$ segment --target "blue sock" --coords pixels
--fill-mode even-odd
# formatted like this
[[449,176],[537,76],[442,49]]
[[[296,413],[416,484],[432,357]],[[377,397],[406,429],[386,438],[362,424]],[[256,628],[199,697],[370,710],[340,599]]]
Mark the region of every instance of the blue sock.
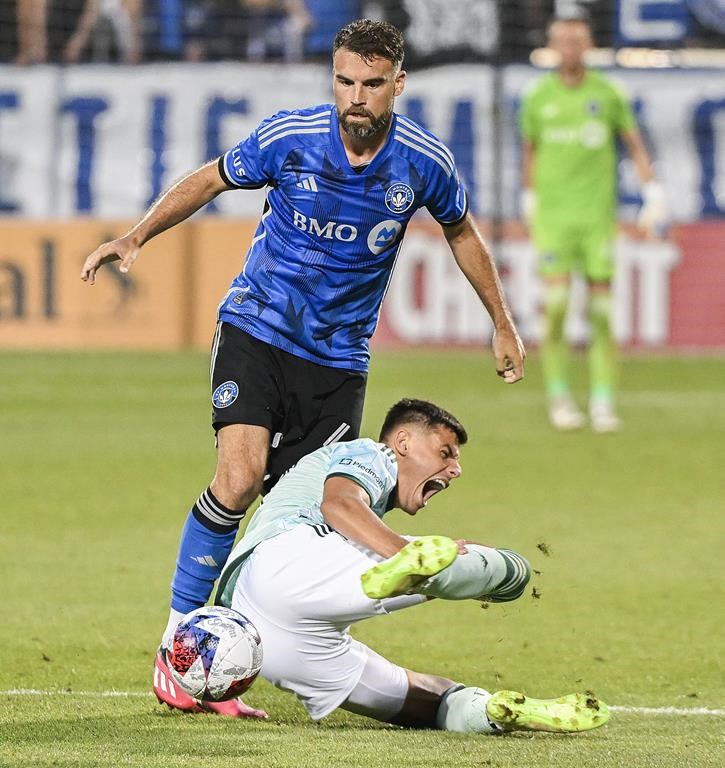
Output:
[[172,597],[171,608],[185,614],[207,603],[214,585],[232,549],[240,523],[247,510],[230,510],[218,502],[208,488],[201,495],[190,511],[182,532],[175,572],[171,584]]

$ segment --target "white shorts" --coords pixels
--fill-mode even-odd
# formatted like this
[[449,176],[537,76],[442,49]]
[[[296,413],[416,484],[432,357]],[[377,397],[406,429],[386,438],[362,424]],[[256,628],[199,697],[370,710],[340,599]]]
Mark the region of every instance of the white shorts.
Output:
[[360,575],[381,560],[379,556],[348,541],[325,525],[303,524],[258,545],[243,566],[233,593],[232,607],[246,616],[255,624],[262,638],[263,656],[262,676],[277,686],[296,694],[314,720],[322,718],[341,705],[355,688],[366,666],[399,682],[404,672],[349,635],[348,628],[354,622],[424,602],[428,599],[421,594],[374,601],[365,595],[360,584]]

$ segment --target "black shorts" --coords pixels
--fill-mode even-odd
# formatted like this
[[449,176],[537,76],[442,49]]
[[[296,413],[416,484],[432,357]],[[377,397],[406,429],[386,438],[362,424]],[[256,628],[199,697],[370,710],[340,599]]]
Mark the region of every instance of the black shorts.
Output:
[[212,348],[211,371],[213,415],[211,421],[216,432],[226,424],[244,424],[262,426],[270,431],[271,443],[263,492],[270,490],[280,476],[304,456],[328,443],[357,439],[359,435],[367,378],[367,373],[323,366],[293,355],[257,339],[229,323],[219,323]]

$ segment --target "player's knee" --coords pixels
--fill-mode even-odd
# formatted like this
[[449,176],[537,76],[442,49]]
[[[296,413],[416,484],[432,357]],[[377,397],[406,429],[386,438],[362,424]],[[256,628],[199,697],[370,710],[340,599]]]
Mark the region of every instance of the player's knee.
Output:
[[220,502],[231,509],[246,509],[262,491],[262,472],[248,467],[227,467],[225,468],[218,468],[211,486],[213,493]]
[[612,305],[611,294],[607,292],[595,292],[590,296],[588,309],[590,321],[594,330],[605,332],[609,331],[611,323],[611,313]]
[[507,602],[520,598],[531,578],[531,567],[527,560],[521,555],[510,550],[502,549],[497,549],[498,554],[502,557],[505,567],[505,574],[496,587],[485,596],[486,600],[492,602]]
[[562,331],[567,310],[569,295],[568,285],[564,284],[557,283],[545,286],[544,297],[545,319],[546,331],[548,335],[556,335]]
[[390,662],[364,646],[363,648],[366,660],[362,673],[355,687],[341,706],[342,709],[386,722],[396,722],[396,718],[406,715],[406,708],[410,695],[411,686],[415,688],[410,676],[415,674]]

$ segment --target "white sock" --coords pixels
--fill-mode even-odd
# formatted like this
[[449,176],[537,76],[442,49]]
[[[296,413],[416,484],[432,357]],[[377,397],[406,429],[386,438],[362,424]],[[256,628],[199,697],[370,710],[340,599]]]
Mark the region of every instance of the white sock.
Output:
[[451,600],[476,599],[491,593],[506,579],[507,571],[506,560],[498,550],[481,545],[467,544],[467,554],[457,556],[452,564],[416,587],[416,591],[429,596]]
[[494,733],[501,730],[489,721],[486,710],[487,703],[491,696],[489,692],[481,688],[473,687],[450,688],[444,695],[438,710],[436,721],[438,729],[456,732]]
[[170,611],[168,623],[162,637],[161,646],[165,649],[170,649],[172,644],[174,635],[177,627],[184,614],[172,608]]

